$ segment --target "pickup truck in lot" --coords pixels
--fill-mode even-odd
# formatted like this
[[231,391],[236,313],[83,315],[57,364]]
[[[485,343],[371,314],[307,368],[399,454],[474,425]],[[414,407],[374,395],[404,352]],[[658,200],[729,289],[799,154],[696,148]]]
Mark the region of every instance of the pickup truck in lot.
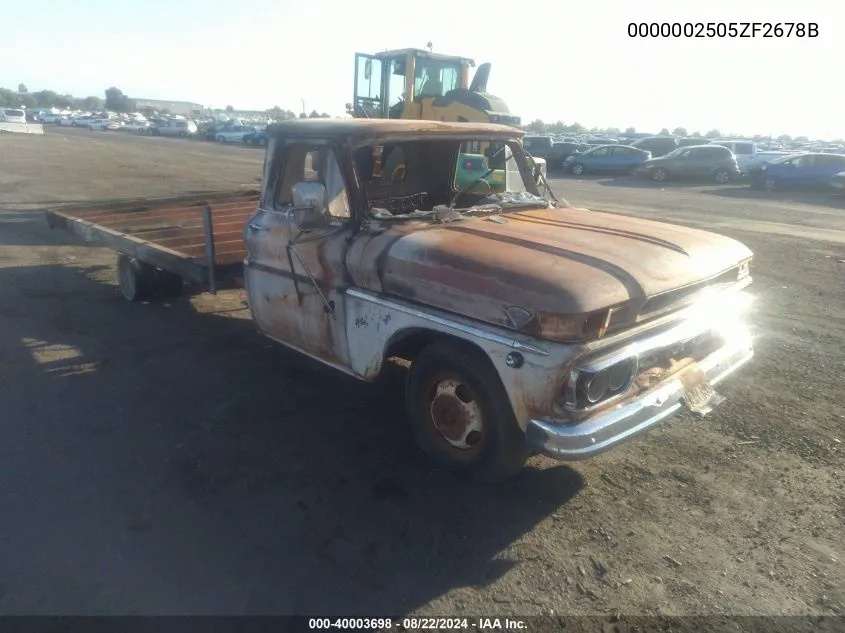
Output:
[[[409,363],[404,391],[408,420],[419,444],[428,454],[483,481],[497,481],[517,473],[531,454],[540,453],[561,460],[589,459],[686,409],[703,416],[723,399],[712,388],[753,358],[753,348],[745,317],[751,298],[747,291],[752,253],[738,241],[705,231],[574,207],[557,200],[523,149],[521,130],[493,124],[354,119],[289,121],[269,127],[261,192],[66,208],[46,212],[48,223],[117,249],[119,287],[128,300],[149,300],[181,292],[184,280],[208,284],[212,292],[226,276],[243,282],[251,315],[258,329],[271,339],[363,381],[374,381],[393,358]],[[460,161],[477,142],[492,148],[490,168],[468,183],[455,184]],[[396,167],[381,169],[388,157]]]
[[747,174],[774,160],[784,156],[790,155],[790,152],[780,151],[764,151],[760,149],[757,143],[750,141],[724,140],[711,141],[711,145],[719,145],[728,148],[735,156],[740,170],[743,174]]

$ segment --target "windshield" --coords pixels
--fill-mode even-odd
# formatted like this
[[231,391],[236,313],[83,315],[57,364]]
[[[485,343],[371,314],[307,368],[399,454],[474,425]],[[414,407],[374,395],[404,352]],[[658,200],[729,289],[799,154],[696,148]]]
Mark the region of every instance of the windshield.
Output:
[[790,154],[782,156],[781,156],[769,161],[769,164],[779,164],[787,161],[788,160],[795,158],[797,156],[794,154]]
[[354,159],[357,178],[366,195],[370,214],[378,219],[397,220],[430,218],[439,221],[459,219],[471,214],[498,212],[517,207],[548,207],[551,201],[542,195],[532,178],[533,163],[522,152],[516,140],[505,142],[484,140],[472,141],[429,138],[358,147]]

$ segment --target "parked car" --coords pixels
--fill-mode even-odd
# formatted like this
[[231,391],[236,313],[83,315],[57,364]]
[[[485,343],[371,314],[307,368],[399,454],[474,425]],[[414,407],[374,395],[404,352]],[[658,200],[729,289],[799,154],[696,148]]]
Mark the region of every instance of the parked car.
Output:
[[619,144],[594,147],[584,152],[568,156],[564,162],[564,166],[576,176],[580,176],[585,173],[608,173],[612,172],[623,173],[630,172],[639,165],[651,158],[651,154],[647,151],[641,149]]
[[571,156],[587,150],[591,147],[587,145],[577,142],[566,141],[564,142],[554,142],[552,148],[552,157],[551,161],[553,165],[563,167],[566,159]]
[[52,113],[47,112],[39,115],[36,118],[37,121],[44,124],[58,124],[63,115]]
[[638,176],[645,177],[657,182],[662,182],[668,179],[711,179],[721,184],[727,183],[741,174],[736,158],[731,151],[720,145],[702,145],[679,148],[664,156],[648,160],[638,167],[635,172]]
[[71,118],[71,126],[76,127],[81,127],[88,128],[98,117],[91,115],[82,115]]
[[10,123],[27,123],[26,114],[23,109],[9,108],[0,108],[0,121]]
[[650,152],[653,157],[658,157],[663,156],[673,151],[679,147],[677,139],[672,136],[655,136],[635,140],[630,146]]
[[812,153],[805,153],[791,156],[786,156],[763,165],[751,172],[752,186],[770,191],[781,188],[799,187],[820,188],[827,186],[834,177],[845,169],[845,156],[836,154]]
[[263,130],[259,130],[245,134],[242,139],[243,143],[252,145],[261,146],[267,146],[267,134],[266,129],[261,129]]
[[214,140],[221,143],[234,142],[242,142],[244,136],[255,131],[254,127],[241,125],[236,125],[230,127],[217,130],[214,133]]
[[748,173],[753,169],[771,161],[778,157],[788,155],[788,152],[780,152],[774,151],[766,152],[761,150],[755,142],[737,140],[725,141],[717,140],[710,143],[712,145],[719,145],[727,148],[736,155],[737,162],[742,172]]
[[523,148],[533,157],[544,159],[548,164],[555,165],[562,165],[562,158],[556,155],[554,149],[554,139],[550,136],[525,136]]
[[174,119],[161,121],[152,126],[151,131],[153,135],[161,136],[184,137],[197,133],[197,126],[193,121]]
[[118,120],[112,119],[94,119],[88,126],[90,130],[95,131],[119,130],[121,128],[121,124]]
[[148,121],[143,121],[137,120],[135,121],[130,121],[124,124],[122,127],[123,130],[128,131],[139,133],[150,133],[153,124]]
[[702,138],[692,137],[677,138],[678,147],[684,147],[701,145],[705,142]]

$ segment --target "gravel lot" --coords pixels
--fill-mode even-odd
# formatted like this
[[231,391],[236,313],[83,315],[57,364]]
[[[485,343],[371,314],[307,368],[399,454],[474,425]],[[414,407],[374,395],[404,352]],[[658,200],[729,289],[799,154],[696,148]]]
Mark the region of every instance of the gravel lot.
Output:
[[412,612],[431,615],[628,614],[845,614],[845,489],[845,353],[845,204],[829,196],[766,196],[742,186],[652,185],[617,179],[553,178],[554,189],[574,204],[712,229],[743,241],[754,250],[756,360],[720,389],[728,401],[702,421],[683,416],[611,453],[571,466],[536,457],[515,480],[494,488],[463,482],[438,469],[419,453],[404,425],[397,399],[296,356],[254,333],[238,291],[185,297],[172,304],[129,304],[117,294],[113,253],[48,229],[36,209],[58,202],[256,186],[264,154],[257,149],[46,127],[45,136],[6,135],[0,139],[0,561],[0,614],[333,614],[379,616]]

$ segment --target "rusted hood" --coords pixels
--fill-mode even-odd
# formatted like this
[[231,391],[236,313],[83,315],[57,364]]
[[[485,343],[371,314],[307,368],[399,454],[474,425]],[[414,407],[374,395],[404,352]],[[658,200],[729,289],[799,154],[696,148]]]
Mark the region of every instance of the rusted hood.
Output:
[[379,278],[382,291],[494,324],[514,327],[513,314],[526,315],[517,307],[536,315],[532,331],[543,338],[562,340],[572,338],[561,333],[558,319],[627,304],[637,311],[653,296],[715,277],[753,255],[743,244],[723,236],[699,230],[635,218],[571,208],[513,212],[503,216],[506,221],[501,224],[484,217],[418,228],[396,239],[382,255]]

